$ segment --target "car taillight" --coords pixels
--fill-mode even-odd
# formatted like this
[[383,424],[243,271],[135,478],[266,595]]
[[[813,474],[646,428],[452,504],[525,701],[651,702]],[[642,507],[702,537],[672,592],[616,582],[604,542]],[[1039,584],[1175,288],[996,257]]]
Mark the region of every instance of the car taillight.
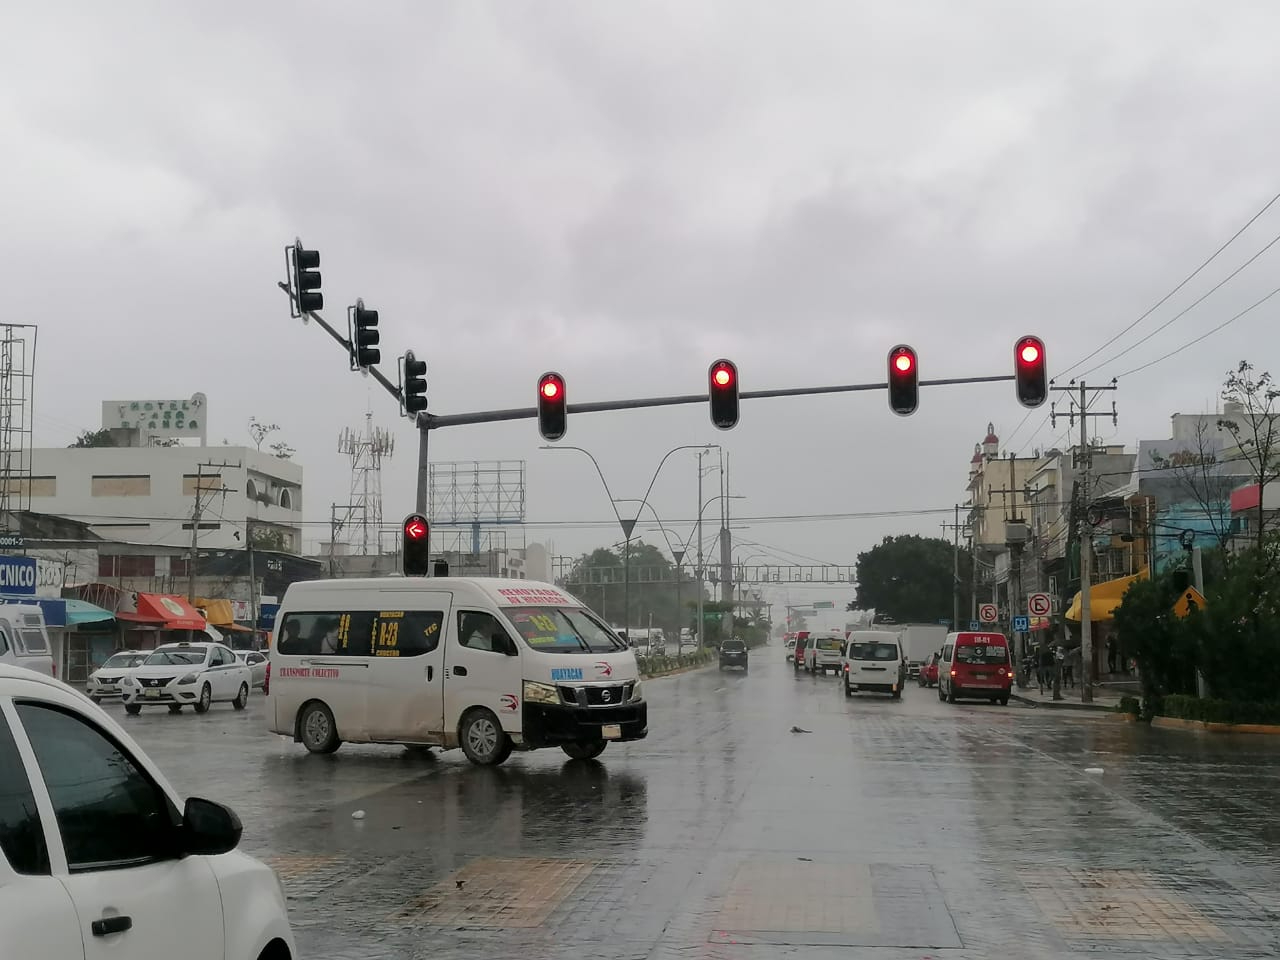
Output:
[[957,675],[957,671],[953,668],[950,672],[950,676],[952,677],[956,677]]

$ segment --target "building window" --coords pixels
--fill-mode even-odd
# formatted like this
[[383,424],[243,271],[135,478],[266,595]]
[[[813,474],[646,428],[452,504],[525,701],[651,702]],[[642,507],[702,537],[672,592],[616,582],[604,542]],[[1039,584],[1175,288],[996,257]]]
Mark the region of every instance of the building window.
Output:
[[91,495],[98,497],[151,496],[151,477],[147,475],[94,475],[91,481]]
[[155,576],[156,565],[154,556],[136,555],[99,555],[99,577],[116,577],[147,578]]
[[32,478],[10,479],[8,487],[9,496],[26,497],[51,497],[56,496],[56,477],[50,476],[30,477]]
[[186,577],[190,575],[190,562],[188,558],[182,557],[169,557],[169,575],[175,577]]
[[[217,522],[202,522],[198,524],[199,530],[217,530],[221,528],[221,523]],[[193,525],[191,522],[187,522],[182,525],[182,530],[190,531]]]
[[245,494],[247,499],[252,500],[256,500],[258,496],[258,490],[253,478],[249,477],[246,482],[246,487]]
[[293,499],[291,491],[287,488],[281,488],[279,492],[279,505],[284,509],[289,510],[293,509],[292,505]]
[[192,497],[198,492],[223,491],[223,484],[221,475],[217,474],[204,475],[200,474],[184,474],[183,479],[183,496]]

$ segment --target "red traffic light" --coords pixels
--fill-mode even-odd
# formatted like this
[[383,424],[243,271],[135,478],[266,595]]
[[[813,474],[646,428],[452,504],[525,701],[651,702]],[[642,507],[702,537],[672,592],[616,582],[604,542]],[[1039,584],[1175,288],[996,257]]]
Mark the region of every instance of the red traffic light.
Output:
[[546,441],[559,441],[565,435],[567,428],[567,392],[564,378],[556,372],[546,372],[539,378],[537,392],[537,412],[540,433]]
[[710,412],[713,425],[718,429],[726,430],[734,427],[739,420],[739,388],[736,365],[728,359],[719,359],[711,364],[709,371],[709,390]]
[[734,378],[733,370],[726,364],[723,363],[716,366],[712,374],[713,383],[718,387],[722,388],[726,388],[732,385]]
[[909,373],[914,365],[914,359],[910,353],[902,352],[897,355],[894,360],[894,367],[901,373]]
[[1026,364],[1034,364],[1039,360],[1041,353],[1039,346],[1032,342],[1025,342],[1019,352],[1019,356],[1022,362]]
[[415,516],[407,519],[404,524],[404,535],[410,540],[417,541],[425,539],[428,534],[428,525],[426,519],[420,516]]
[[1019,403],[1025,407],[1034,408],[1043,404],[1047,399],[1049,391],[1046,351],[1042,340],[1034,336],[1023,336],[1016,341],[1014,353],[1015,361],[1015,391]]
[[544,397],[550,400],[556,399],[559,395],[561,391],[561,386],[557,379],[552,378],[544,380],[541,386],[541,392]]
[[908,416],[914,413],[918,407],[919,399],[918,369],[917,356],[913,348],[903,343],[889,350],[888,359],[888,398],[891,411],[900,416]]

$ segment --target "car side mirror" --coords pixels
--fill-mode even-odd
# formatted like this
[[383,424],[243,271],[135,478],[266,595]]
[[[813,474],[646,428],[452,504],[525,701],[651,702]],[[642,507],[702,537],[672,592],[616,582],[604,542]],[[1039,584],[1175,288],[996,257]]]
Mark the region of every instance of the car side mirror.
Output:
[[181,830],[181,846],[185,854],[213,856],[230,852],[238,846],[243,830],[242,822],[231,809],[221,804],[192,796],[186,801]]

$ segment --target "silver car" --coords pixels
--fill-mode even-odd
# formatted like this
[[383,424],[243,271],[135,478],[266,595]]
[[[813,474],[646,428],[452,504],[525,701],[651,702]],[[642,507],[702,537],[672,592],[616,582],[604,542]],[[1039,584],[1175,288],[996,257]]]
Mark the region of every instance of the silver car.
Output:
[[258,651],[235,651],[237,659],[250,668],[252,676],[251,685],[256,688],[265,687],[268,657],[265,653]]

